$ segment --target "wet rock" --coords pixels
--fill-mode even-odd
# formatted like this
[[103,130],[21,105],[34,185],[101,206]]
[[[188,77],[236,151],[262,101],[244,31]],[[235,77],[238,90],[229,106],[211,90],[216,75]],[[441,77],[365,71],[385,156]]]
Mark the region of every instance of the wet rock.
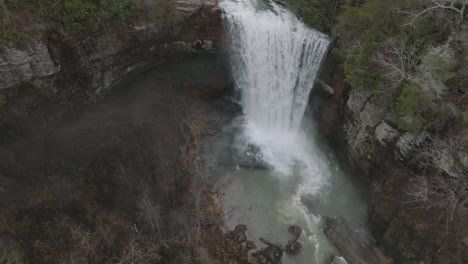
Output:
[[249,240],[247,240],[242,246],[240,249],[240,259],[245,262],[248,262],[249,252],[249,251],[257,248],[254,242]]
[[386,146],[394,140],[398,135],[398,134],[397,130],[391,127],[384,121],[383,121],[376,127],[375,134],[376,138],[381,145]]
[[241,152],[237,154],[237,158],[239,165],[246,168],[261,169],[267,169],[271,167],[267,164],[267,163],[263,161],[263,156],[261,152],[260,148],[252,144],[249,144],[244,151],[241,151]]
[[295,226],[290,226],[288,229],[289,233],[292,235],[295,240],[296,240],[300,237],[302,233],[302,229],[300,227],[293,225]]
[[238,225],[234,228],[234,230],[237,234],[238,233],[245,233],[247,230],[247,226],[242,224]]
[[269,263],[274,264],[281,263],[282,255],[283,257],[283,251],[287,251],[279,245],[270,242],[263,238],[259,238],[261,239],[259,240],[267,245],[267,247],[261,250],[254,253],[253,256],[257,257],[257,262],[260,263]]
[[263,249],[258,252],[254,253],[254,255],[257,259],[258,264],[259,263],[264,263],[277,264],[281,263],[281,260],[283,255],[283,251],[280,249],[274,246],[269,246],[264,249]]
[[238,233],[235,235],[235,239],[234,240],[239,244],[240,244],[246,241],[247,239],[246,234],[244,233]]
[[298,255],[300,252],[302,248],[302,244],[296,240],[289,240],[287,245],[286,246],[286,253],[293,255]]
[[384,264],[385,262],[379,256],[373,244],[370,239],[361,237],[356,235],[353,236],[353,232],[342,219],[337,220],[329,217],[325,217],[324,232],[330,241],[343,255],[346,260],[349,264]]
[[252,240],[247,240],[246,242],[246,246],[249,250],[256,249],[257,249],[257,247],[255,243],[256,242],[250,241]]
[[247,237],[245,233],[247,231],[247,227],[246,226],[241,224],[242,225],[237,225],[234,230],[231,231],[226,234],[227,238],[232,240],[236,242],[237,244],[241,244],[247,241]]

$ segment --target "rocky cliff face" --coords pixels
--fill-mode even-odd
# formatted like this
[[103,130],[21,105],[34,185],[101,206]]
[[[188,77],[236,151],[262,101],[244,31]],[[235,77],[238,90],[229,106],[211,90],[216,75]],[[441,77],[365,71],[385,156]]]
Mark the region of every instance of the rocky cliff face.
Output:
[[[456,125],[443,135],[439,135],[440,141],[434,140],[434,133],[424,130],[414,134],[398,129],[393,116],[368,92],[359,92],[346,85],[342,66],[337,58],[331,52],[322,70],[321,80],[312,92],[311,102],[315,117],[319,122],[321,130],[326,134],[342,159],[350,165],[355,174],[371,187],[371,198],[369,212],[369,220],[373,236],[377,239],[377,244],[385,249],[387,254],[393,257],[396,263],[453,263],[468,263],[468,230],[466,226],[467,212],[466,188],[465,183],[468,168],[463,148],[447,148],[439,146],[454,144],[453,140],[449,139],[454,130],[463,130],[463,126]],[[417,158],[428,149],[433,157],[425,160],[427,167],[423,170],[416,165]],[[449,202],[450,198],[455,203],[460,203],[457,208]],[[466,139],[462,139],[457,144],[463,145]],[[463,66],[458,73],[463,75]],[[447,193],[452,193],[449,199]]]
[[34,127],[44,126],[70,112],[79,109],[81,105],[95,101],[133,73],[137,73],[162,63],[169,58],[204,53],[214,53],[218,51],[221,37],[221,28],[220,11],[217,6],[217,1],[187,0],[173,1],[175,9],[184,13],[184,19],[176,27],[165,24],[156,24],[149,19],[141,18],[131,23],[112,22],[96,32],[69,32],[52,23],[49,30],[41,37],[26,42],[13,44],[0,44],[0,80],[0,92],[7,96],[7,103],[1,108],[0,117],[3,121],[0,127],[0,138],[6,139],[12,136],[30,132]]

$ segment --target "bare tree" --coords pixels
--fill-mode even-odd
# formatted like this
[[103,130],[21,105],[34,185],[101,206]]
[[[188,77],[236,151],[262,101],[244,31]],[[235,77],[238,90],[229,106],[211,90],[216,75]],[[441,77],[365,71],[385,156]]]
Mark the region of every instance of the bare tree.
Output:
[[122,254],[120,258],[113,258],[110,263],[121,264],[142,264],[159,263],[162,259],[158,252],[158,248],[155,246],[143,246],[139,244],[134,240],[130,240],[130,241],[124,249]]
[[405,25],[413,26],[417,18],[433,10],[441,9],[444,10],[449,10],[455,12],[459,14],[459,24],[460,26],[464,19],[466,7],[468,3],[468,0],[426,0],[431,3],[431,6],[425,9],[418,13],[414,14],[412,14],[412,20],[408,23]]
[[412,162],[418,166],[422,171],[423,175],[419,175],[412,178],[406,192],[408,199],[403,203],[414,208],[421,208],[425,209],[438,208],[442,211],[440,218],[445,219],[446,225],[455,218],[456,214],[467,209],[468,199],[468,182],[467,171],[463,166],[459,164],[458,155],[466,145],[467,136],[463,134],[443,138],[433,138],[419,150],[419,152],[414,158]]
[[0,263],[3,264],[19,264],[23,263],[22,256],[16,249],[13,245],[0,240]]
[[161,220],[161,212],[160,207],[155,205],[147,193],[145,193],[140,201],[138,205],[139,210],[140,210],[139,214],[143,219],[151,228],[152,232],[156,232],[156,230],[160,239],[162,235],[161,232],[160,222]]
[[445,223],[447,228],[449,222],[453,221],[457,213],[466,210],[466,206],[468,203],[468,179],[462,178],[445,177],[439,174],[433,174],[424,176],[420,175],[413,178],[406,191],[406,193],[409,199],[403,203],[413,208],[429,209],[434,208],[439,208],[442,212],[439,217],[439,219],[445,219]]
[[388,84],[386,85],[390,90],[394,90],[400,86],[405,81],[413,79],[412,73],[417,65],[416,50],[416,46],[408,44],[406,39],[389,38],[383,45],[381,49],[374,58],[374,62],[376,62]]
[[410,204],[418,206],[426,207],[426,206],[429,201],[429,184],[426,176],[420,175],[418,175],[413,177],[409,186],[406,191],[409,198],[409,199],[404,202],[406,204]]
[[441,162],[445,162],[449,159],[453,160],[453,169],[451,173],[453,177],[463,177],[465,172],[463,166],[459,166],[459,158],[457,154],[462,152],[466,144],[468,136],[463,133],[458,135],[451,135],[444,138],[433,137],[419,149],[418,153],[413,158],[411,162],[424,172],[436,172],[440,173],[444,166],[441,166]]

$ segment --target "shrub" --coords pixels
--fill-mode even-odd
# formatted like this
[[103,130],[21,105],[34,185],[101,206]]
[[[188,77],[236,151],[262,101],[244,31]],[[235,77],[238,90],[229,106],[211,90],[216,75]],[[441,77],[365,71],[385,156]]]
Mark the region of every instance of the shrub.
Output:
[[135,15],[137,10],[133,1],[129,0],[102,0],[98,1],[86,0],[68,0],[58,1],[36,0],[13,0],[9,2],[9,6],[13,8],[21,8],[29,5],[33,5],[38,9],[41,16],[49,17],[57,20],[63,24],[66,29],[84,28],[86,26],[90,26],[97,30],[102,24],[102,22],[112,19],[128,20]]
[[334,34],[339,35],[341,42],[341,47],[339,51],[339,56],[344,60],[346,79],[354,89],[363,90],[370,90],[374,91],[381,87],[382,80],[379,65],[375,63],[375,57],[379,53],[390,56],[385,49],[384,43],[390,39],[404,39],[407,47],[414,47],[415,57],[418,58],[425,52],[428,45],[433,42],[434,27],[437,26],[425,19],[426,20],[417,22],[423,26],[413,29],[403,26],[408,19],[407,12],[400,12],[397,10],[405,10],[413,8],[421,4],[419,0],[402,1],[387,0],[369,1],[358,7],[350,6],[343,6],[344,13],[339,17],[340,23],[334,28]]
[[423,67],[433,75],[435,75],[440,81],[445,82],[454,77],[455,73],[453,70],[455,66],[456,62],[444,49],[440,48],[433,51],[422,57],[421,66]]
[[136,8],[135,7],[134,2],[133,2],[129,0],[110,0],[105,2],[104,6],[105,6],[111,18],[116,18],[122,20],[127,20],[133,16],[134,16],[136,12]]
[[399,129],[407,130],[409,132],[414,134],[418,132],[421,127],[425,124],[427,120],[423,117],[425,113],[431,105],[434,97],[429,94],[423,92],[416,84],[411,83],[403,86],[401,92],[397,98],[395,106],[395,110],[397,117],[397,125]]
[[58,20],[68,29],[75,27],[81,27],[83,22],[88,22],[92,20],[96,20],[98,17],[98,8],[94,3],[86,1],[78,0],[65,0],[62,6],[54,7],[50,16]]
[[336,16],[340,11],[343,4],[342,0],[331,1],[327,0],[291,0],[286,3],[291,10],[299,15],[304,23],[309,27],[317,29],[326,32],[330,32],[333,25],[332,24]]
[[31,37],[30,35],[24,32],[18,31],[5,26],[0,26],[0,42],[20,42],[29,40]]

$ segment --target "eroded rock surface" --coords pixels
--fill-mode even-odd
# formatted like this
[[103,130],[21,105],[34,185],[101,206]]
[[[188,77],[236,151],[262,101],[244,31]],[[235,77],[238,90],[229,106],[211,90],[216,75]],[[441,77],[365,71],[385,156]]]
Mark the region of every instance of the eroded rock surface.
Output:
[[[184,13],[184,19],[176,27],[154,23],[148,18],[141,18],[125,23],[114,21],[107,24],[96,32],[82,31],[68,31],[55,24],[50,24],[50,30],[42,36],[23,43],[11,44],[0,44],[0,88],[0,92],[9,99],[0,112],[0,118],[4,121],[0,127],[0,133],[3,138],[26,131],[30,131],[38,125],[45,126],[54,120],[58,120],[67,113],[77,110],[83,105],[97,100],[107,94],[109,90],[134,74],[156,66],[172,58],[202,54],[213,54],[219,52],[222,28],[219,8],[216,1],[188,0],[174,1],[174,8]],[[212,85],[203,85],[204,91],[219,90],[218,86],[225,87],[225,80],[221,78]]]
[[10,45],[3,46],[3,51],[0,55],[0,89],[7,88],[32,80],[34,78],[43,78],[57,73],[60,68],[54,64],[45,43],[41,41],[33,41],[20,46]]
[[[459,146],[466,144],[466,137],[451,137],[450,132],[457,134],[462,127],[454,125],[456,131],[449,131],[444,135],[434,135],[433,131],[423,129],[416,133],[411,133],[398,128],[394,115],[369,92],[361,92],[346,85],[342,63],[330,53],[324,64],[320,78],[337,92],[333,95],[328,94],[319,89],[312,90],[311,105],[319,122],[320,130],[327,135],[339,158],[350,167],[354,174],[371,188],[369,220],[370,227],[378,247],[385,249],[385,253],[393,257],[396,263],[428,263],[435,264],[468,263],[468,248],[464,242],[468,236],[466,204],[458,207],[453,217],[446,208],[451,208],[448,197],[443,193],[456,193],[457,201],[463,201],[464,185],[461,175],[467,176],[466,156]],[[461,75],[466,74],[466,67],[460,67],[457,73]],[[466,57],[467,52],[464,48],[460,55]],[[461,38],[460,43],[467,42],[468,38]],[[433,191],[430,195],[424,196],[427,190]]]

